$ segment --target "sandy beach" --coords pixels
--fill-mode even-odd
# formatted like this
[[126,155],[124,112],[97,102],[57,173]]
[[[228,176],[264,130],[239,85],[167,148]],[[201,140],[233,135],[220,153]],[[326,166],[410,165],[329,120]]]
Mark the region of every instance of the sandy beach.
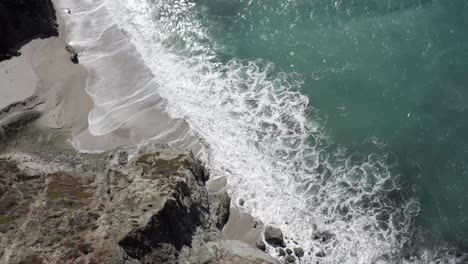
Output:
[[0,108],[5,110],[0,115],[0,122],[5,123],[10,122],[23,115],[34,112],[42,113],[37,121],[37,125],[55,129],[64,132],[71,136],[81,133],[87,129],[87,116],[93,104],[91,98],[85,93],[84,88],[86,81],[87,73],[85,69],[79,65],[73,64],[68,53],[65,48],[67,44],[64,40],[64,24],[59,19],[59,28],[60,36],[46,39],[35,39],[20,49],[22,55],[0,63],[0,93],[5,96],[0,97]]
[[[164,144],[175,142],[172,147],[183,149],[190,149],[196,153],[200,151],[201,146],[190,131],[188,125],[181,120],[172,119],[158,108],[148,107],[124,126],[110,133],[103,135],[92,135],[88,128],[88,117],[90,112],[95,106],[92,99],[85,91],[89,75],[87,69],[82,65],[73,63],[70,58],[70,53],[66,50],[67,42],[65,23],[61,16],[61,10],[57,9],[59,28],[59,36],[46,39],[36,39],[21,48],[21,56],[0,63],[0,94],[5,95],[0,98],[0,109],[4,109],[0,114],[0,124],[4,125],[26,115],[34,113],[41,113],[34,125],[41,128],[51,129],[62,135],[59,139],[68,139],[68,143],[63,142],[59,145],[73,147],[79,151],[92,152],[98,152],[121,147],[132,147],[150,142],[158,144]],[[247,213],[243,212],[241,207],[233,206],[231,212],[231,216],[223,233],[226,239],[240,240],[254,246],[260,237],[263,225]],[[219,178],[207,183],[208,189],[211,194],[219,193],[225,190],[227,182],[225,178]]]
[[[164,101],[157,95],[152,104],[148,104],[132,117],[126,120],[117,121],[123,125],[107,133],[100,135],[92,134],[88,128],[90,112],[97,107],[86,91],[86,84],[90,81],[88,69],[79,64],[74,64],[70,58],[71,54],[66,50],[67,43],[66,24],[62,17],[62,10],[58,9],[57,13],[59,25],[59,36],[46,39],[36,39],[21,48],[21,56],[0,63],[0,93],[5,96],[0,97],[0,109],[5,109],[0,115],[0,122],[4,124],[28,113],[37,112],[42,114],[35,124],[37,125],[55,129],[67,134],[69,138],[69,142],[76,150],[84,152],[98,152],[120,147],[143,145],[149,142],[157,144],[168,144],[183,149],[192,149],[196,152],[199,151],[198,141],[183,121],[170,118],[165,112],[160,109],[164,107]],[[130,80],[135,77],[128,73],[128,75],[122,75],[122,79]]]

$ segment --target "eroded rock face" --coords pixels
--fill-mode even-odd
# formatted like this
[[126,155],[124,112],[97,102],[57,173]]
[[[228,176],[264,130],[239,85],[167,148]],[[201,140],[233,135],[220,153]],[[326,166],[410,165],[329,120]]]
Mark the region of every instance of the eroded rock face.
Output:
[[[138,195],[140,197],[120,197],[120,201],[131,204],[127,207],[119,210],[138,208],[143,215],[151,211],[155,212],[146,219],[140,217],[132,220],[133,229],[119,240],[119,244],[131,257],[147,263],[155,263],[174,262],[178,257],[178,252],[185,246],[191,246],[193,237],[198,228],[209,219],[209,210],[208,195],[204,186],[204,182],[207,177],[199,168],[199,164],[190,155],[182,154],[165,154],[157,153],[142,155],[135,163],[138,177],[133,179],[141,182],[142,187],[154,185],[151,191],[160,197],[150,197]],[[139,200],[145,202],[133,204],[131,203]],[[158,203],[153,204],[154,200]]]
[[[0,159],[0,174],[2,181],[1,187],[8,190],[1,193],[0,204],[9,205],[0,207],[0,230],[1,234],[0,243],[0,263],[50,263],[59,259],[74,259],[80,257],[80,246],[92,238],[88,235],[97,228],[97,220],[100,215],[92,211],[92,197],[96,187],[91,186],[92,178],[80,178],[68,173],[60,171],[52,173],[47,173],[43,171],[33,172],[26,172],[19,169],[16,162],[10,160]],[[15,203],[9,203],[10,199],[15,199]]]
[[241,242],[229,242],[222,240],[220,231],[228,218],[230,200],[226,193],[208,194],[204,185],[208,177],[203,167],[189,152],[174,152],[166,151],[142,155],[135,160],[129,160],[126,168],[117,161],[113,167],[86,163],[85,159],[78,163],[74,157],[69,164],[44,162],[38,158],[28,156],[0,158],[0,263],[181,263],[217,263],[221,259],[227,263],[275,263],[268,255]]
[[[28,212],[29,208],[36,198],[38,194],[44,187],[44,178],[37,175],[28,175],[20,170],[15,163],[12,163],[4,159],[0,159],[0,232],[5,233],[16,228],[21,224],[21,220],[25,217]],[[3,253],[4,248],[0,246],[0,254]]]
[[51,1],[52,0],[2,0],[0,4],[0,61],[19,55],[17,51],[23,45],[35,38],[45,38],[58,35],[55,10]]

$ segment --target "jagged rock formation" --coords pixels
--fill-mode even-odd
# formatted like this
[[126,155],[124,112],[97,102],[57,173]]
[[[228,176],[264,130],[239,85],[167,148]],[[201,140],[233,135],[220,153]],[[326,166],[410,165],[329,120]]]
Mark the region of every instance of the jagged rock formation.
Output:
[[58,35],[55,10],[51,1],[52,0],[2,0],[0,4],[0,61],[19,55],[17,51],[25,44],[35,38],[45,38]]
[[17,154],[3,155],[0,160],[0,263],[25,263],[215,263],[274,263],[273,259],[259,250],[239,241],[222,241],[220,230],[228,218],[230,200],[225,192],[209,196],[204,184],[208,177],[203,166],[188,152],[162,151],[143,155],[122,165],[122,155],[116,155],[112,162],[104,155],[52,155],[48,158]]

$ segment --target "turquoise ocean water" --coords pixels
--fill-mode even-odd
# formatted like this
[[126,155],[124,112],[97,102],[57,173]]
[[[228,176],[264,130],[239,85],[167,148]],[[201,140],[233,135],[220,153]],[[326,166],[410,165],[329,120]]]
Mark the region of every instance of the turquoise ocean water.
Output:
[[216,52],[225,60],[236,58],[251,60],[262,59],[273,62],[280,71],[300,73],[303,82],[298,91],[310,98],[310,106],[315,110],[309,118],[321,117],[319,122],[336,145],[346,148],[350,153],[357,152],[366,155],[373,153],[389,153],[393,166],[392,173],[400,176],[402,187],[400,191],[402,196],[411,195],[416,197],[420,204],[420,211],[412,227],[414,240],[429,245],[446,242],[460,248],[468,244],[468,0],[309,0],[271,1],[247,0],[200,0],[196,6],[202,11],[199,20],[216,42]]

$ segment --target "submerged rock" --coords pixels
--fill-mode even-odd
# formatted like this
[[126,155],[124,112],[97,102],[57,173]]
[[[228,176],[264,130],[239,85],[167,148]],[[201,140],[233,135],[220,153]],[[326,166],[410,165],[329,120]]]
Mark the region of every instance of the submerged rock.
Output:
[[289,255],[286,257],[286,262],[289,263],[294,263],[295,262],[295,258],[293,256]]
[[294,254],[299,258],[303,257],[304,255],[304,250],[302,248],[298,247],[296,248],[294,248]]
[[281,229],[270,226],[267,226],[265,229],[264,234],[265,240],[268,244],[276,246],[285,247],[285,245],[282,231],[281,230]]
[[318,240],[325,243],[328,243],[335,235],[329,231],[325,231],[321,232],[316,232],[314,233],[312,238],[315,240]]
[[287,248],[286,251],[286,252],[288,255],[292,255],[293,251],[291,249]]
[[321,250],[314,255],[317,257],[324,257],[326,255],[324,251],[322,250]]
[[278,248],[278,255],[281,256],[285,256],[286,254],[286,253],[282,248]]

